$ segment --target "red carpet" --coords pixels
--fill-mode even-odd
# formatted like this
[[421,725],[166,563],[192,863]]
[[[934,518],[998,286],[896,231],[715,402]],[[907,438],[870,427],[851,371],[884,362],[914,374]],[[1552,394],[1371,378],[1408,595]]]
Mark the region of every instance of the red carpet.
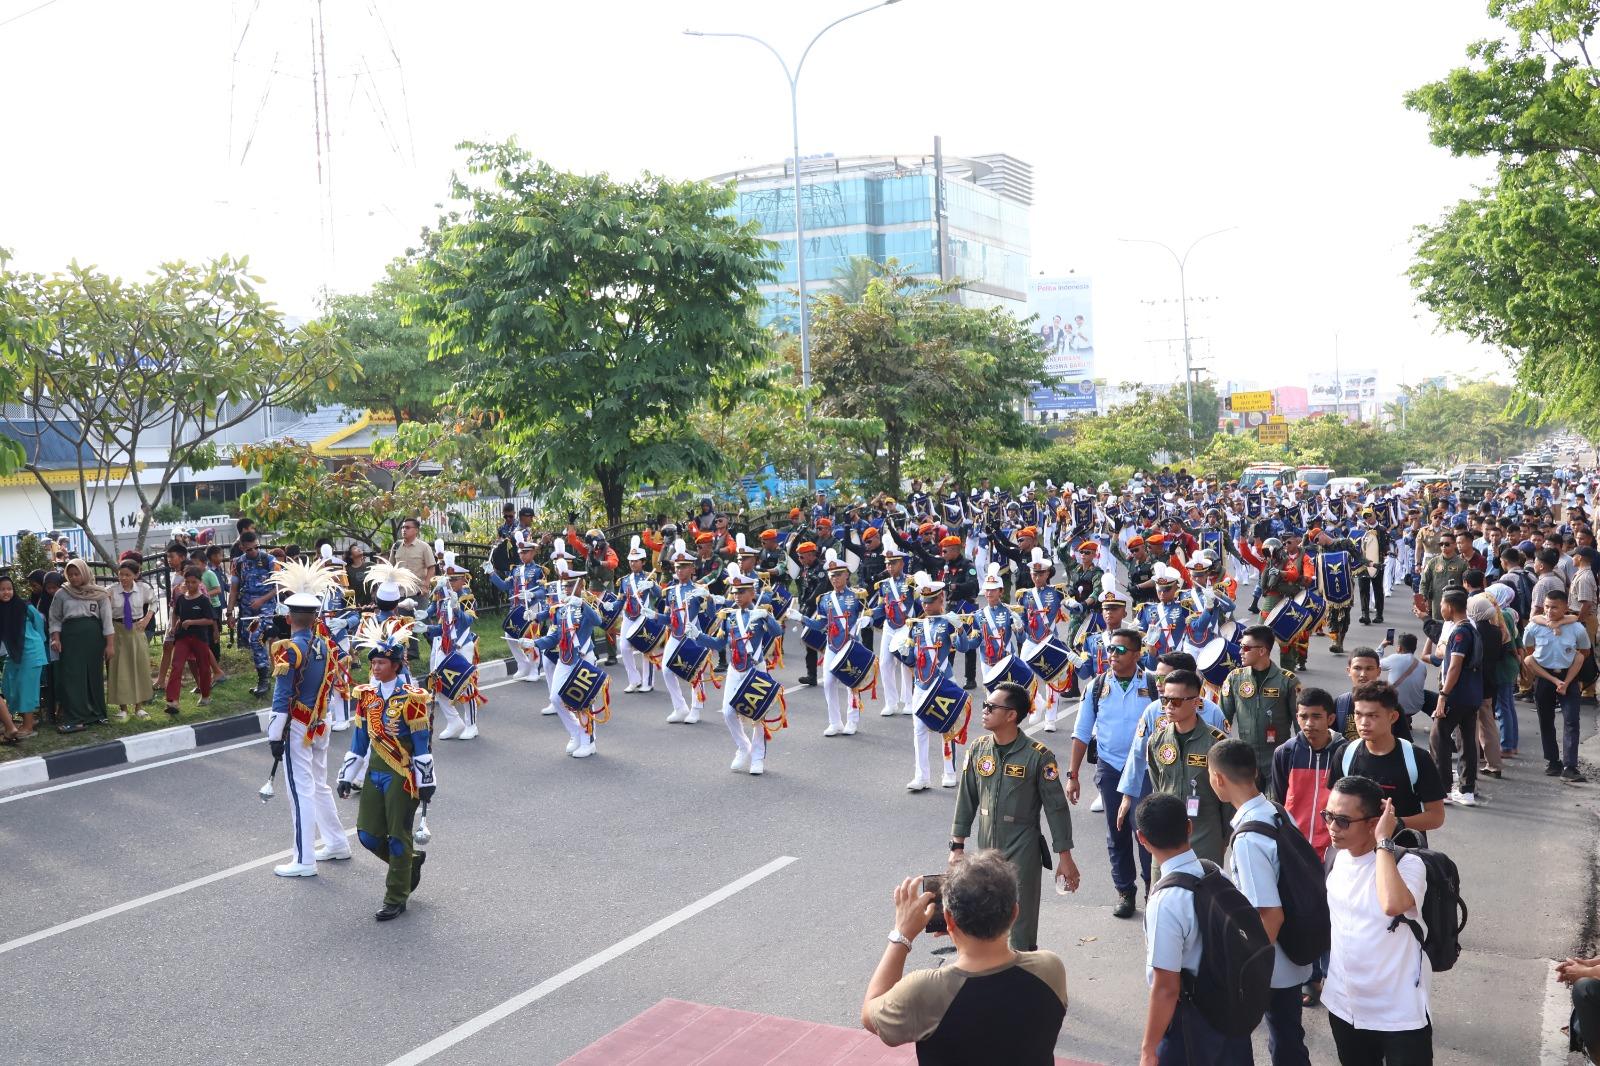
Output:
[[[565,1061],[564,1066],[613,1066],[632,1063],[660,1066],[884,1066],[916,1062],[915,1047],[885,1048],[876,1037],[865,1031],[669,999],[663,1000]],[[1057,1066],[1093,1066],[1076,1060],[1057,1058]]]

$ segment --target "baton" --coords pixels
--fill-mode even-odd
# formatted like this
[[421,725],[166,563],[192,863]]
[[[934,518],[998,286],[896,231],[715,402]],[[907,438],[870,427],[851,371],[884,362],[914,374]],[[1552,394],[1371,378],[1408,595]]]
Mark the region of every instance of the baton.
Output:
[[268,802],[275,794],[274,781],[281,757],[275,757],[267,781],[257,793],[263,803]]

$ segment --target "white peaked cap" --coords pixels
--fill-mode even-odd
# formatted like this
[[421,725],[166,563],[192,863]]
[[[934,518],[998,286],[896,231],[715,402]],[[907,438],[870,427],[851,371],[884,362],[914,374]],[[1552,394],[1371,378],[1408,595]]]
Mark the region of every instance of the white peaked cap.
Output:
[[574,557],[567,553],[565,540],[561,537],[554,538],[551,554],[551,559],[556,560],[570,559]]
[[630,560],[647,558],[647,553],[643,547],[640,535],[636,534],[631,537],[630,547],[626,557]]
[[751,556],[759,555],[759,551],[752,547],[747,546],[746,535],[743,531],[736,534],[736,554],[742,556],[748,555]]
[[824,569],[828,571],[841,570],[848,570],[848,564],[842,559],[839,556],[834,548],[827,548],[825,554]]
[[1000,563],[992,562],[988,564],[985,576],[981,586],[982,590],[999,589],[1003,587],[1000,574]]
[[882,552],[885,558],[904,558],[908,556],[899,546],[886,526],[882,532],[882,539],[883,545]]
[[695,558],[689,551],[685,539],[680,537],[673,542],[671,556],[673,563],[693,562]]
[[1052,564],[1046,557],[1042,548],[1037,546],[1032,549],[1032,557],[1029,565],[1031,570],[1041,570],[1051,568]]
[[928,597],[944,591],[945,586],[943,582],[933,579],[927,571],[917,571],[913,576],[913,582],[921,596]]

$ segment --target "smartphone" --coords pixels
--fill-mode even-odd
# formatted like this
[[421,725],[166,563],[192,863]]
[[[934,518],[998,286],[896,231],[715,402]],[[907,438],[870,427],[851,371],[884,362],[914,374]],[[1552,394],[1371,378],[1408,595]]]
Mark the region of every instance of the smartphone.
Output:
[[934,893],[935,899],[935,908],[925,927],[925,932],[943,934],[947,932],[942,903],[942,883],[944,878],[943,874],[924,875],[921,884],[921,891]]
[[1386,629],[1385,643],[1388,645],[1394,645],[1396,637],[1396,630],[1393,626]]

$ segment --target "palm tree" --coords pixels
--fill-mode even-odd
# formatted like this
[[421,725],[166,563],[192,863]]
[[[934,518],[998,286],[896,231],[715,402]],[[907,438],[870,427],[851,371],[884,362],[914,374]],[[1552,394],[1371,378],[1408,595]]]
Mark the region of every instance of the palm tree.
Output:
[[829,285],[828,292],[839,297],[845,304],[860,304],[865,297],[869,285],[875,278],[897,274],[897,265],[893,259],[882,265],[867,256],[852,257]]

